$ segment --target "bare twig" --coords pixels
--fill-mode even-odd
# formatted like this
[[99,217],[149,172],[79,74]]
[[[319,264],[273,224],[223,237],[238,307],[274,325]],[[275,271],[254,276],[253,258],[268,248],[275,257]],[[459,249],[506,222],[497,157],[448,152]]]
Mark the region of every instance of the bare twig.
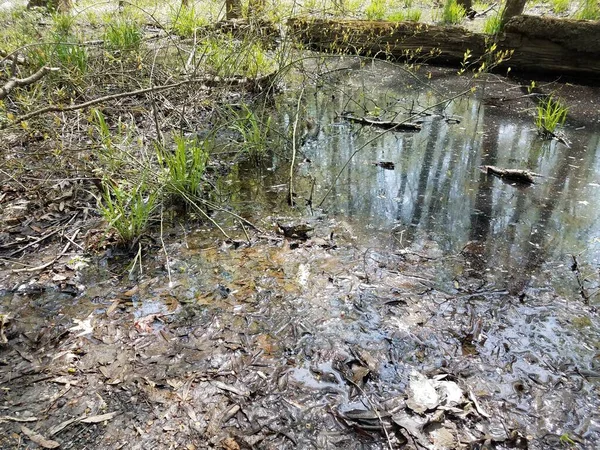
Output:
[[42,270],[50,266],[60,259],[67,251],[71,245],[71,243],[76,237],[80,230],[81,229],[77,229],[65,245],[65,246],[59,255],[50,261],[46,263],[39,266],[17,269],[12,270],[13,273],[28,272],[33,272],[37,271]]
[[79,110],[112,100],[149,93],[153,93],[171,89],[194,83],[203,83],[209,86],[216,86],[220,84],[247,84],[250,80],[246,78],[236,78],[204,77],[190,79],[164,85],[146,88],[104,96],[78,104],[68,105],[50,105],[31,112],[15,119],[12,123],[0,125],[0,130],[49,112],[63,112]]
[[[7,257],[11,257],[17,254],[22,252],[28,248],[37,244],[43,241],[52,236],[60,231],[65,229],[73,220],[77,215],[75,212],[72,216],[64,226],[64,227],[57,228],[54,230],[49,232],[35,240],[24,246],[8,254]],[[12,243],[6,244],[0,247],[1,248],[5,248],[16,244],[19,242]]]
[[172,286],[172,281],[171,274],[169,257],[165,244],[163,237],[163,209],[161,206],[160,227],[160,238],[162,246],[163,251],[165,255],[166,260],[165,267],[166,267],[169,281],[169,286]]
[[4,99],[14,88],[19,87],[26,86],[34,83],[38,81],[43,77],[50,72],[57,71],[61,70],[59,68],[55,68],[44,66],[36,72],[28,77],[20,79],[12,77],[0,90],[0,100]]

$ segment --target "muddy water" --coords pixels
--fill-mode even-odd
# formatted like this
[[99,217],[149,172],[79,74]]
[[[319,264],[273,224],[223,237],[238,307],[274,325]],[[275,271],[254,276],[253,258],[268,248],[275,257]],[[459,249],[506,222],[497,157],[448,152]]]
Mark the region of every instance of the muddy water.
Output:
[[[518,429],[531,439],[531,448],[553,448],[565,444],[568,436],[580,438],[580,448],[593,448],[598,435],[600,329],[595,307],[598,303],[600,248],[600,127],[594,103],[564,91],[575,107],[563,130],[571,145],[539,139],[533,121],[534,104],[518,86],[503,82],[478,85],[478,92],[447,103],[442,101],[466,86],[443,72],[431,88],[384,64],[361,68],[349,60],[319,79],[316,89],[304,91],[303,111],[310,122],[300,149],[295,185],[299,209],[338,222],[319,234],[326,237],[332,229],[359,252],[336,271],[353,280],[342,301],[333,291],[325,295],[314,273],[332,271],[317,264],[309,269],[318,292],[303,290],[300,316],[319,329],[309,339],[320,351],[289,372],[291,379],[309,391],[320,392],[316,405],[332,404],[323,398],[332,397],[342,411],[352,403],[352,395],[339,393],[339,371],[332,369],[332,360],[349,358],[343,350],[357,346],[372,352],[379,361],[374,390],[382,397],[405,391],[411,368],[428,373],[450,373],[463,380],[465,388],[487,400],[491,413],[483,432],[494,437]],[[255,205],[264,204],[285,216],[284,193],[276,191],[287,179],[288,162],[275,156],[259,177],[233,180],[248,187],[241,203],[253,204],[253,218],[261,220]],[[344,121],[339,114],[350,111],[356,116],[378,116],[384,119],[403,119],[424,108],[427,113],[410,118],[424,127],[417,133],[384,132]],[[532,187],[519,187],[482,173],[482,165],[529,170],[540,175]],[[283,100],[282,126],[291,129],[297,98]],[[394,170],[381,168],[379,162],[392,162]]]

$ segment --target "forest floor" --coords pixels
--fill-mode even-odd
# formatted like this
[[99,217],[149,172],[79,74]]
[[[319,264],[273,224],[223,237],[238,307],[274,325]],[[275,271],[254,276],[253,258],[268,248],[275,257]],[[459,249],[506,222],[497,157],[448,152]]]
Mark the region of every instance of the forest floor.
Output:
[[[598,367],[578,367],[552,349],[562,346],[566,352],[597,352],[597,309],[547,291],[494,289],[487,284],[484,275],[471,268],[466,254],[444,255],[434,242],[395,252],[356,242],[351,224],[322,215],[301,218],[311,227],[310,236],[284,236],[275,211],[247,230],[229,218],[223,221],[228,239],[203,220],[183,220],[166,213],[136,245],[123,248],[98,211],[100,176],[91,169],[101,153],[84,111],[68,116],[57,114],[55,135],[50,135],[54,122],[2,130],[0,181],[0,447],[4,449],[47,448],[78,449],[320,448],[533,448],[591,448],[598,435]],[[106,108],[115,120],[122,112],[148,136],[154,134],[153,98],[121,103]],[[217,98],[203,88],[197,94],[189,125],[194,127],[208,119],[206,104]],[[176,94],[160,99],[166,124],[187,101]],[[451,293],[439,280],[441,267],[453,266],[460,275]],[[217,94],[218,101],[235,103],[249,92],[229,87]],[[587,98],[591,91],[565,86],[561,95]],[[589,105],[583,101],[572,113],[583,118],[589,115]],[[549,332],[557,321],[569,332],[559,337]],[[501,103],[507,101],[503,90],[489,97]],[[214,174],[224,169],[225,163],[214,162]]]

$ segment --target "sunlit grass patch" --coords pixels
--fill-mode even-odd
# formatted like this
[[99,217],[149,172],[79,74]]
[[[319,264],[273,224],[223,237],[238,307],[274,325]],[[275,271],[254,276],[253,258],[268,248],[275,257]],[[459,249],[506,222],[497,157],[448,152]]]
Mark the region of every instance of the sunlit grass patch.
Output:
[[277,65],[275,60],[267,52],[263,46],[259,41],[248,39],[241,41],[234,40],[231,36],[223,36],[219,37],[212,37],[205,39],[198,52],[203,56],[205,64],[210,67],[220,75],[228,77],[235,75],[246,76],[252,78],[273,72]]
[[143,38],[143,33],[139,24],[133,20],[129,19],[121,19],[108,24],[104,34],[105,46],[108,50],[115,51],[136,51],[140,48]]
[[570,4],[570,0],[551,0],[552,8],[555,13],[562,13],[568,10]]
[[493,35],[497,34],[501,31],[502,27],[502,16],[500,12],[491,16],[485,20],[483,27],[483,31],[484,33]]
[[597,0],[582,0],[576,13],[575,14],[575,19],[586,20],[600,20],[600,5]]
[[382,20],[386,16],[387,10],[387,0],[371,0],[370,4],[365,8],[365,14],[367,19],[372,20]]
[[566,120],[568,108],[560,99],[550,96],[545,99],[540,101],[536,108],[536,112],[535,123],[539,134],[544,137],[548,137],[552,136],[559,125],[563,125]]
[[156,146],[157,156],[159,163],[164,169],[163,176],[161,182],[168,193],[185,201],[190,197],[194,198],[200,196],[204,185],[204,175],[209,155],[209,142],[180,136],[176,136],[174,142],[174,148],[171,150],[159,145]]
[[461,22],[465,18],[466,14],[465,8],[461,5],[458,4],[456,0],[447,0],[442,11],[442,16],[441,21],[446,24],[457,24]]
[[192,6],[176,8],[171,10],[170,17],[171,28],[175,34],[184,37],[193,37],[199,28],[208,25],[209,22],[207,17],[200,15],[198,11]]

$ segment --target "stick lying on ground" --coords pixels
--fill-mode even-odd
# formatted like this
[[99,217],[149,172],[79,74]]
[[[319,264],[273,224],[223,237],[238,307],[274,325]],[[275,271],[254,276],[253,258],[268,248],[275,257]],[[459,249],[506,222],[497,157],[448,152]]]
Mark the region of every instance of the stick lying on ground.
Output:
[[535,182],[534,177],[541,177],[542,175],[529,171],[525,170],[515,169],[505,169],[494,166],[486,165],[479,168],[485,173],[493,175],[498,177],[509,182],[524,184],[534,184]]
[[53,68],[45,66],[30,76],[26,78],[21,79],[15,78],[11,78],[4,86],[0,88],[0,100],[5,98],[14,88],[19,87],[26,86],[32,84],[36,82],[48,73],[52,71],[57,71],[61,69],[57,68]]

